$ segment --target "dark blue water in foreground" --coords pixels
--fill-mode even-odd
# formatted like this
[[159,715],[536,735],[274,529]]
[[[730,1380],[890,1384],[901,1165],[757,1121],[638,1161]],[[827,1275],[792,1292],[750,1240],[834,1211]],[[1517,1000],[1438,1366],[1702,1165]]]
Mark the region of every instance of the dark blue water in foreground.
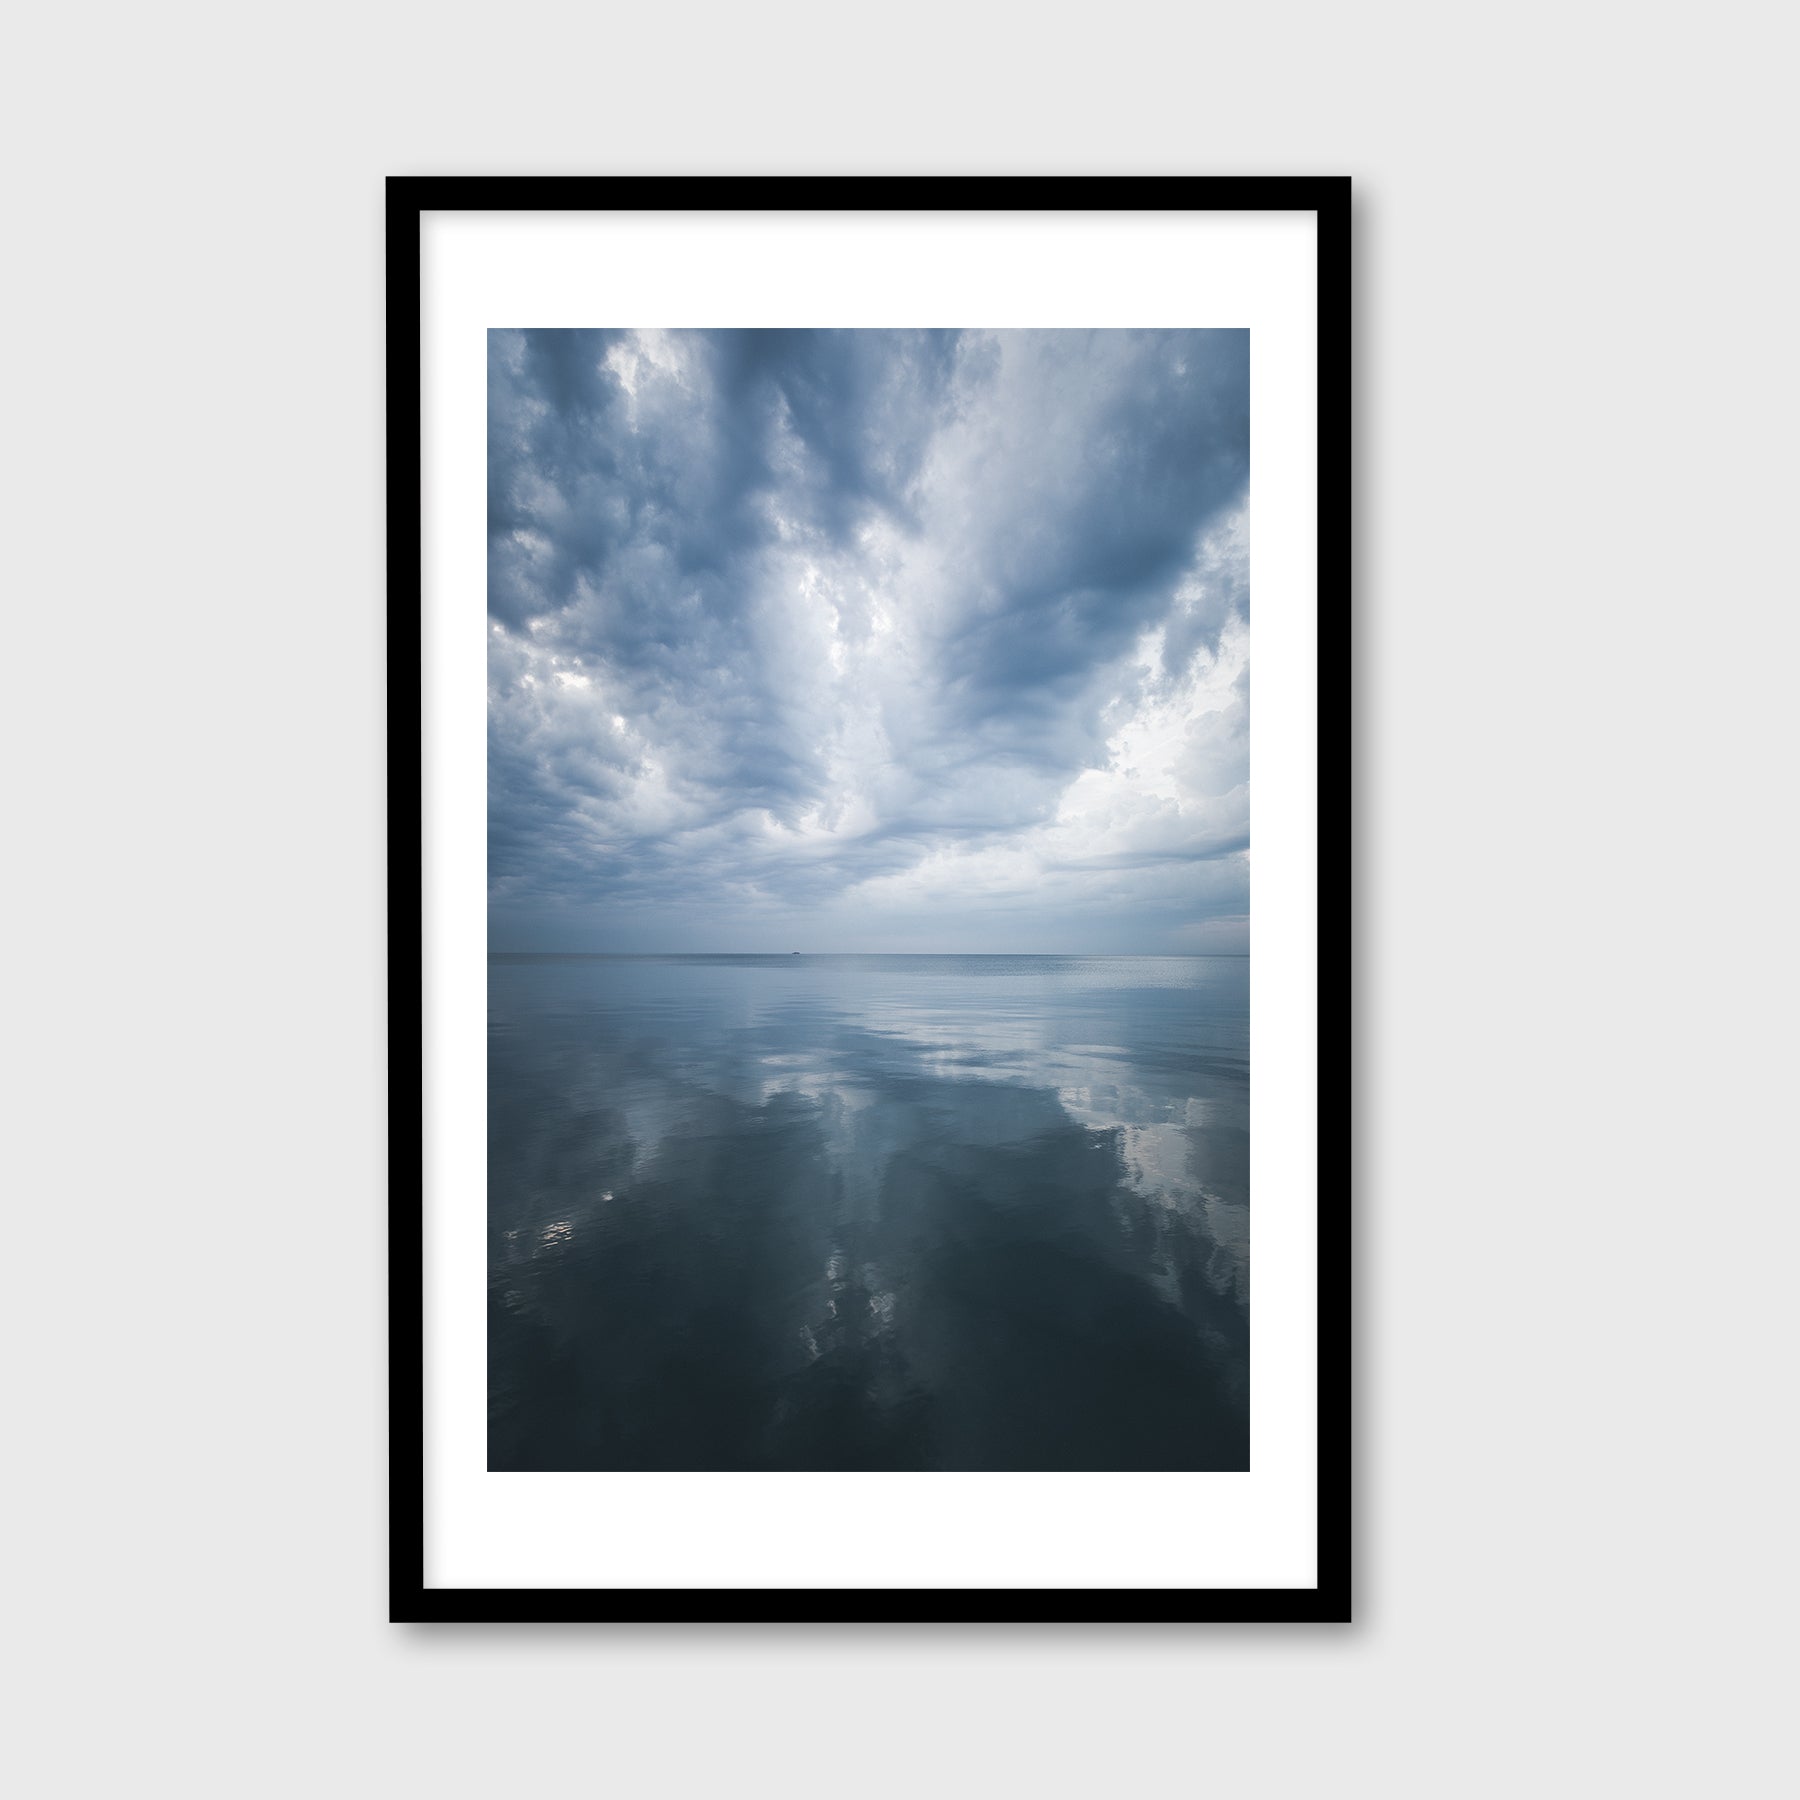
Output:
[[1236,958],[790,957],[494,957],[489,964],[490,1467],[497,1469],[1242,1469],[1248,1466],[1248,961]]

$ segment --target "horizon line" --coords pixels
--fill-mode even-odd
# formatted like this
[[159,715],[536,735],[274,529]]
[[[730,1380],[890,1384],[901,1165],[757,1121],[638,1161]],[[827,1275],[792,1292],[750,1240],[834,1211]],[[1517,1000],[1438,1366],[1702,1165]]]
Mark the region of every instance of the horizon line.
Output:
[[1001,956],[1044,959],[1098,956],[1145,958],[1175,957],[1249,960],[1250,952],[1191,952],[1169,951],[1141,952],[1077,951],[1040,952],[939,950],[929,951],[845,950],[821,951],[755,951],[738,949],[607,951],[554,948],[500,949],[489,947],[488,956],[551,955],[610,957],[692,956],[754,956],[779,960],[793,957],[834,956]]

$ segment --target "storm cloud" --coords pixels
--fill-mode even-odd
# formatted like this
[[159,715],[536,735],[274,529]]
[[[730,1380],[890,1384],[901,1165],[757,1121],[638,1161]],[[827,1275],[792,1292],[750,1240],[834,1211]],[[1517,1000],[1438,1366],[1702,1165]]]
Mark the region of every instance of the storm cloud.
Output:
[[489,868],[492,947],[620,950],[1240,950],[1248,948],[1248,335],[1243,333],[493,331],[489,346]]

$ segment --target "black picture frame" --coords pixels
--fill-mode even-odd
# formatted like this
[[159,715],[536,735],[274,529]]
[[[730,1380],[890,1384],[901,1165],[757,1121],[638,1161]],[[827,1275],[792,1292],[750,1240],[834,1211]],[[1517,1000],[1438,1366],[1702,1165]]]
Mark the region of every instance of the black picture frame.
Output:
[[[402,1047],[423,1015],[422,654],[421,214],[436,211],[1044,211],[1314,212],[1317,222],[1319,733],[1317,1576],[1316,1588],[754,1589],[436,1588],[425,1585],[423,1061],[402,1048],[392,1061],[389,1197],[390,1617],[394,1622],[891,1622],[1122,1623],[1347,1622],[1351,1616],[1351,1393],[1350,1030],[1351,182],[1345,177],[646,178],[642,177],[391,177],[386,184],[386,272],[388,784],[390,915],[389,1039]],[[404,896],[418,883],[420,912]]]

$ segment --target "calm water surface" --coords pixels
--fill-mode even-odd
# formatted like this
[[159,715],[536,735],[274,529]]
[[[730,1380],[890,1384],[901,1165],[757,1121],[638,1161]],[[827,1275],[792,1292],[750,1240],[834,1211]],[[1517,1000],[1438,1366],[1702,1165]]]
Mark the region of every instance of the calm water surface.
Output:
[[523,956],[489,960],[489,1446],[493,1469],[1241,1469],[1248,1466],[1248,960],[1215,958]]

